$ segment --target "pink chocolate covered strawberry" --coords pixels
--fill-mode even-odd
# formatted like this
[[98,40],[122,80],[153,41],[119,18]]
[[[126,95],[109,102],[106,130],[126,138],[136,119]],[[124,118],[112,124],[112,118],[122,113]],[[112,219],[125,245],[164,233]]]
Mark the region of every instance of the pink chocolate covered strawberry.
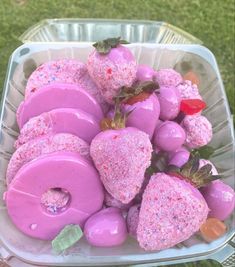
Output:
[[101,125],[103,129],[113,129],[111,130],[107,130],[100,133],[95,137],[91,143],[90,149],[90,153],[96,167],[100,173],[100,177],[107,191],[116,199],[126,204],[130,202],[138,193],[144,180],[144,174],[146,169],[150,164],[152,146],[147,134],[135,128],[131,127],[124,128],[123,120],[120,116],[116,109],[116,113],[114,119],[104,119]]
[[147,81],[143,82],[139,82],[135,83],[132,87],[122,87],[121,91],[117,97],[122,103],[122,111],[130,114],[127,116],[126,126],[134,127],[148,134],[150,139],[152,138],[155,128],[159,118],[160,110],[160,105],[157,97],[154,91],[158,88],[158,84],[152,81]]
[[124,86],[131,86],[134,81],[136,77],[137,65],[136,61],[133,55],[129,49],[121,44],[126,44],[127,42],[118,38],[111,38],[95,43],[94,46],[96,49],[89,55],[87,63],[88,72],[93,79],[97,85],[101,93],[107,102],[113,103],[113,98],[118,94],[121,87]]
[[209,210],[206,201],[196,187],[200,187],[211,180],[219,177],[211,175],[211,165],[206,165],[199,170],[199,158],[193,158],[180,169],[176,169],[169,174],[163,173],[154,174],[151,178],[144,193],[140,211],[139,220],[137,231],[137,238],[141,247],[147,250],[162,250],[173,246],[187,239],[192,235],[199,230],[200,226],[206,221]]

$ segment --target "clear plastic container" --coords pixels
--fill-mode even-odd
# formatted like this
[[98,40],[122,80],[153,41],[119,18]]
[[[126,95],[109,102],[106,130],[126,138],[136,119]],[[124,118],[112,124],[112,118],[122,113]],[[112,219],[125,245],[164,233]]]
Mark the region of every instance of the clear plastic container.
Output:
[[202,41],[188,33],[168,23],[156,21],[138,20],[89,19],[47,19],[39,22],[31,27],[18,38],[24,43],[27,42],[75,42],[79,41],[84,42],[93,42],[107,38],[120,36],[124,39],[132,43],[152,43],[175,44],[202,44]]
[[[176,247],[158,252],[148,252],[141,250],[136,241],[129,238],[123,246],[112,248],[98,248],[89,246],[83,239],[63,255],[56,255],[52,252],[50,242],[42,241],[31,238],[18,231],[9,218],[2,197],[3,193],[6,188],[5,181],[5,173],[8,161],[14,150],[13,144],[18,134],[15,112],[24,96],[24,90],[27,79],[32,71],[42,63],[54,59],[75,58],[85,62],[89,53],[93,49],[90,43],[66,43],[30,43],[22,45],[12,54],[9,64],[2,101],[2,108],[0,120],[1,139],[0,144],[0,228],[0,240],[8,253],[30,263],[43,265],[68,266],[75,266],[118,265],[152,262],[160,263],[190,258],[198,259],[224,247],[234,234],[234,219],[232,215],[226,222],[228,229],[226,235],[211,243],[205,243],[196,235]],[[199,75],[201,81],[200,92],[208,106],[204,113],[212,123],[214,135],[210,145],[215,148],[215,153],[211,159],[224,177],[224,181],[232,186],[234,182],[234,137],[232,120],[224,88],[215,58],[209,50],[199,45],[168,45],[146,44],[130,44],[129,46],[140,64],[148,64],[156,69],[163,68],[173,68],[183,74],[191,69]]]

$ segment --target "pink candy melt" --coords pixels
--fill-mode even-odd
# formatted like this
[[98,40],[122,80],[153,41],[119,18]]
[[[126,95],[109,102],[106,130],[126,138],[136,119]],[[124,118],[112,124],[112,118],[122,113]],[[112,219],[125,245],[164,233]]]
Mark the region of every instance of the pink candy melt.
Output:
[[137,231],[137,236],[140,246],[146,250],[159,250],[171,247],[187,239],[192,235],[199,230],[201,224],[206,220],[208,212],[208,207],[204,199],[197,189],[194,188],[186,182],[182,181],[175,177],[171,177],[163,173],[159,173],[152,176],[143,196],[143,200],[141,206]]
[[10,161],[8,165],[6,177],[7,183],[10,184],[12,180],[20,168],[25,164],[30,161],[31,161],[41,155],[50,153],[58,151],[66,151],[75,152],[88,159],[89,159],[89,146],[86,142],[79,138],[73,135],[69,134],[58,134],[54,135],[47,135],[43,137],[30,141],[18,148],[12,156]]
[[199,115],[187,115],[183,120],[181,124],[181,125],[184,129],[186,134],[186,138],[185,145],[186,145],[190,148],[196,148],[207,145],[211,140],[212,138],[212,126],[210,122],[208,121],[206,117]]

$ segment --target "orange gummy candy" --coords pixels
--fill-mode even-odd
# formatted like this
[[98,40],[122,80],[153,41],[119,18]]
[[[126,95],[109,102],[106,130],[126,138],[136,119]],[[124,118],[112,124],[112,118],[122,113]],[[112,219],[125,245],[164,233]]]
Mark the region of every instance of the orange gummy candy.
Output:
[[200,230],[202,236],[206,241],[210,242],[219,238],[225,234],[226,230],[226,225],[221,221],[215,218],[208,218],[205,223],[201,225]]
[[187,72],[184,76],[183,75],[184,80],[190,80],[192,83],[197,85],[198,87],[200,83],[199,77],[192,71]]

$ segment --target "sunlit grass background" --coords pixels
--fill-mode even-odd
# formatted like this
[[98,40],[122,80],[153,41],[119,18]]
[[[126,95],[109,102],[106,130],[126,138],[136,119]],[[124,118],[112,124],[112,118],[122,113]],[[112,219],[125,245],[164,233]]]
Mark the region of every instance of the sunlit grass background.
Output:
[[183,0],[0,0],[0,88],[2,88],[6,72],[8,59],[13,50],[20,45],[18,38],[26,29],[41,20],[47,18],[67,18],[71,17],[78,18],[102,18],[125,19],[142,19],[160,21],[165,21],[179,27],[197,37],[203,41],[204,45],[208,47],[216,56],[224,82],[232,113],[235,111],[234,97],[235,83],[234,77],[235,63],[234,55],[235,47],[235,0],[189,0],[191,1]]

